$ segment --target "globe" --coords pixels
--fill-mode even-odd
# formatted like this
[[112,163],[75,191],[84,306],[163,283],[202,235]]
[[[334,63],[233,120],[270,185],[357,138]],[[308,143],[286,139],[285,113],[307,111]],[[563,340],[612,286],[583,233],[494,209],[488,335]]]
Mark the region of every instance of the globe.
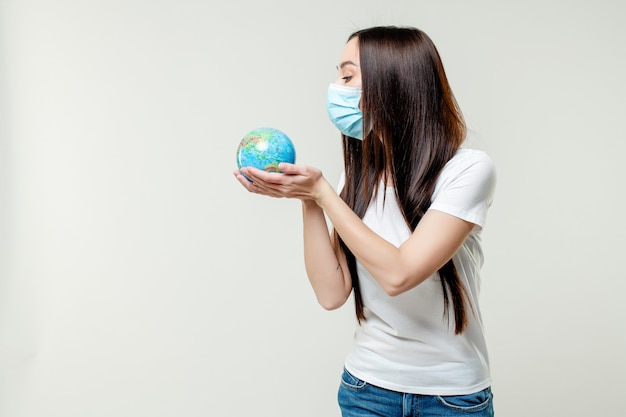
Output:
[[295,148],[290,138],[283,132],[277,129],[268,127],[263,127],[251,131],[244,136],[239,145],[237,151],[237,163],[239,168],[250,166],[269,172],[280,172],[278,165],[282,162],[295,163]]

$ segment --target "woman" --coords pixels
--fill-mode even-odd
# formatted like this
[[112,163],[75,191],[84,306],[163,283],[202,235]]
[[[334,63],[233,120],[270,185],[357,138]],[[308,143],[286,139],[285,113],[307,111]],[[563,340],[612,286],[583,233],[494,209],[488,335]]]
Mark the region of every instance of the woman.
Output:
[[[416,28],[374,27],[351,34],[338,62],[338,79],[328,87],[327,114],[343,135],[344,165],[339,196],[317,168],[293,164],[281,164],[282,175],[245,167],[233,174],[248,191],[273,197],[296,198],[302,200],[306,272],[319,302],[325,309],[336,309],[345,303],[353,290],[358,324],[353,348],[346,360],[338,397],[343,416],[454,416],[458,415],[493,416],[488,358],[478,302],[479,271],[483,261],[480,236],[495,185],[495,171],[491,160],[484,152],[461,148],[466,132],[464,121],[448,83],[438,52],[428,36]],[[325,214],[334,228],[329,236]]]

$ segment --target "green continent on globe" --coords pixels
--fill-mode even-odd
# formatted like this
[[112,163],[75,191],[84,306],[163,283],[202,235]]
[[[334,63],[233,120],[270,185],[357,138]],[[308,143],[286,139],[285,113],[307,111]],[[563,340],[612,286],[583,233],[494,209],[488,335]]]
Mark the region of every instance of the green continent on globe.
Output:
[[270,172],[280,172],[278,167],[281,162],[295,163],[295,150],[293,144],[287,135],[277,129],[269,128],[259,128],[248,133],[241,141],[237,150],[237,161],[239,168],[250,166]]

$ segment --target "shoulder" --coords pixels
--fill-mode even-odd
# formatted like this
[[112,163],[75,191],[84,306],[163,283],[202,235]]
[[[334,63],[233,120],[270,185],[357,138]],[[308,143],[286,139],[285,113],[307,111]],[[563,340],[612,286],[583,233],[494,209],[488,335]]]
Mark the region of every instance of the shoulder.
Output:
[[463,148],[458,150],[454,156],[444,167],[437,180],[431,201],[431,208],[439,210],[473,223],[480,227],[484,226],[487,210],[493,200],[496,179],[494,163],[486,152],[479,150]]
[[466,148],[462,148],[452,157],[444,167],[441,172],[437,182],[440,186],[445,184],[463,179],[473,182],[484,183],[491,183],[495,182],[496,172],[495,165],[492,159],[485,151]]
[[440,194],[448,191],[456,193],[463,192],[476,195],[480,195],[489,199],[493,192],[496,180],[496,172],[494,163],[490,156],[485,152],[481,150],[462,148],[451,158],[441,171],[436,183],[433,198]]
[[495,172],[495,166],[493,161],[489,155],[485,151],[467,148],[461,148],[456,153],[448,162],[444,167],[442,173],[445,171],[453,172],[466,170],[470,168],[480,169],[486,171]]

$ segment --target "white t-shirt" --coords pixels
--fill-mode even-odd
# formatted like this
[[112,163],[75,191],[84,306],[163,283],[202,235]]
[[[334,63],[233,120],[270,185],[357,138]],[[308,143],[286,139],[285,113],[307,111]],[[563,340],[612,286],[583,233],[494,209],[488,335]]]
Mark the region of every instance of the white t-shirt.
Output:
[[[441,211],[468,221],[476,225],[453,259],[461,280],[467,289],[474,312],[467,308],[468,326],[461,335],[454,335],[454,315],[451,309],[449,317],[444,315],[443,293],[438,272],[413,289],[394,297],[388,295],[365,268],[356,260],[366,319],[357,327],[354,346],[346,359],[345,368],[357,377],[373,385],[400,392],[429,395],[462,395],[479,391],[491,385],[488,357],[478,299],[480,283],[479,271],[483,262],[480,235],[493,194],[495,185],[495,170],[491,159],[482,151],[461,148],[444,167],[434,189],[430,209]],[[379,191],[377,199],[368,209],[363,220],[368,227],[394,245],[399,246],[411,235],[397,204],[393,188],[386,187],[386,200],[383,205],[383,193]]]

